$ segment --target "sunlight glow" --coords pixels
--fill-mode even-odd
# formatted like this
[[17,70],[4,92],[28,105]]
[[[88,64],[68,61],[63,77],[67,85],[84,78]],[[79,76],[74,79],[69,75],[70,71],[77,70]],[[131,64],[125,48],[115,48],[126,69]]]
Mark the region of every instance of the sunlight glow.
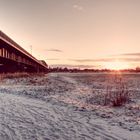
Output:
[[128,63],[123,61],[115,60],[116,61],[106,62],[104,66],[105,66],[105,68],[113,70],[117,70],[128,69],[129,68],[129,64]]

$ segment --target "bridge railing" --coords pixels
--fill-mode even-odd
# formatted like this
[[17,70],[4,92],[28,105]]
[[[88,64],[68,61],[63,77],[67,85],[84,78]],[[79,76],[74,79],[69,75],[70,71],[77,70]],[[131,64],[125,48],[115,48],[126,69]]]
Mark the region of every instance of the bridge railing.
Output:
[[0,36],[6,40],[10,43],[17,47],[21,50],[28,54],[29,55],[34,58],[33,56],[21,47],[19,46],[21,45],[19,45],[5,34],[1,31],[0,32]]

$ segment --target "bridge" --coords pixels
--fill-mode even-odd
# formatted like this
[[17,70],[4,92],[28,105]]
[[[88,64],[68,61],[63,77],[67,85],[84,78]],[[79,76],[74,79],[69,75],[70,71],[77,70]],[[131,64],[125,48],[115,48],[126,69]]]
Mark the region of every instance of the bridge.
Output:
[[47,68],[48,68],[47,64],[43,61],[39,61],[14,41],[4,33],[1,30],[0,33],[0,72],[47,72]]

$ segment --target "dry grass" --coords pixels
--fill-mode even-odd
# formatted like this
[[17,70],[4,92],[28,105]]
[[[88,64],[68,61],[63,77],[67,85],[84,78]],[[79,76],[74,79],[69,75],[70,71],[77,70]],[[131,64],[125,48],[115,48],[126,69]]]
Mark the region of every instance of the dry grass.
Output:
[[111,104],[113,106],[121,106],[126,103],[129,102],[130,98],[130,96],[127,84],[120,79],[120,81],[119,79],[116,83],[116,80],[113,86],[112,84],[109,88],[108,86],[107,89],[105,96],[104,94],[104,105],[109,105]]
[[15,72],[17,73],[1,73],[0,76],[0,80],[8,78],[7,79],[21,78],[33,77],[38,76],[42,76],[45,74],[43,73],[31,73],[21,72],[23,73],[19,72]]
[[28,73],[1,73],[0,76],[0,80],[2,80],[8,78],[8,79],[19,78],[29,77],[31,75]]
[[128,91],[128,86],[127,82],[124,81],[120,75],[112,75],[111,78],[108,78],[107,81],[104,82],[108,84],[106,85],[101,89],[95,90],[97,89],[93,89],[93,93],[87,97],[86,96],[86,101],[88,104],[92,104],[105,106],[109,105],[110,106],[120,106],[124,105],[124,104],[129,102],[130,100],[131,95],[129,89]]

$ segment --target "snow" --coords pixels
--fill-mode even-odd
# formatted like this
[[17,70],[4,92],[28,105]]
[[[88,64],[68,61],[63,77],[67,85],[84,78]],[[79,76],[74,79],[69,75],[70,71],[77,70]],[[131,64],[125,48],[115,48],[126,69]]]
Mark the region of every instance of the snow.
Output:
[[5,79],[1,81],[0,85],[0,140],[58,140],[58,139],[63,140],[138,140],[140,136],[140,96],[139,92],[140,88],[140,74],[125,74],[121,75],[122,79],[129,85],[128,89],[131,93],[131,102],[127,103],[120,107],[114,107],[110,105],[104,106],[99,102],[101,95],[106,94],[106,86],[114,84],[115,75],[102,73],[98,74],[94,73],[52,73],[41,76],[34,76],[23,78]]

